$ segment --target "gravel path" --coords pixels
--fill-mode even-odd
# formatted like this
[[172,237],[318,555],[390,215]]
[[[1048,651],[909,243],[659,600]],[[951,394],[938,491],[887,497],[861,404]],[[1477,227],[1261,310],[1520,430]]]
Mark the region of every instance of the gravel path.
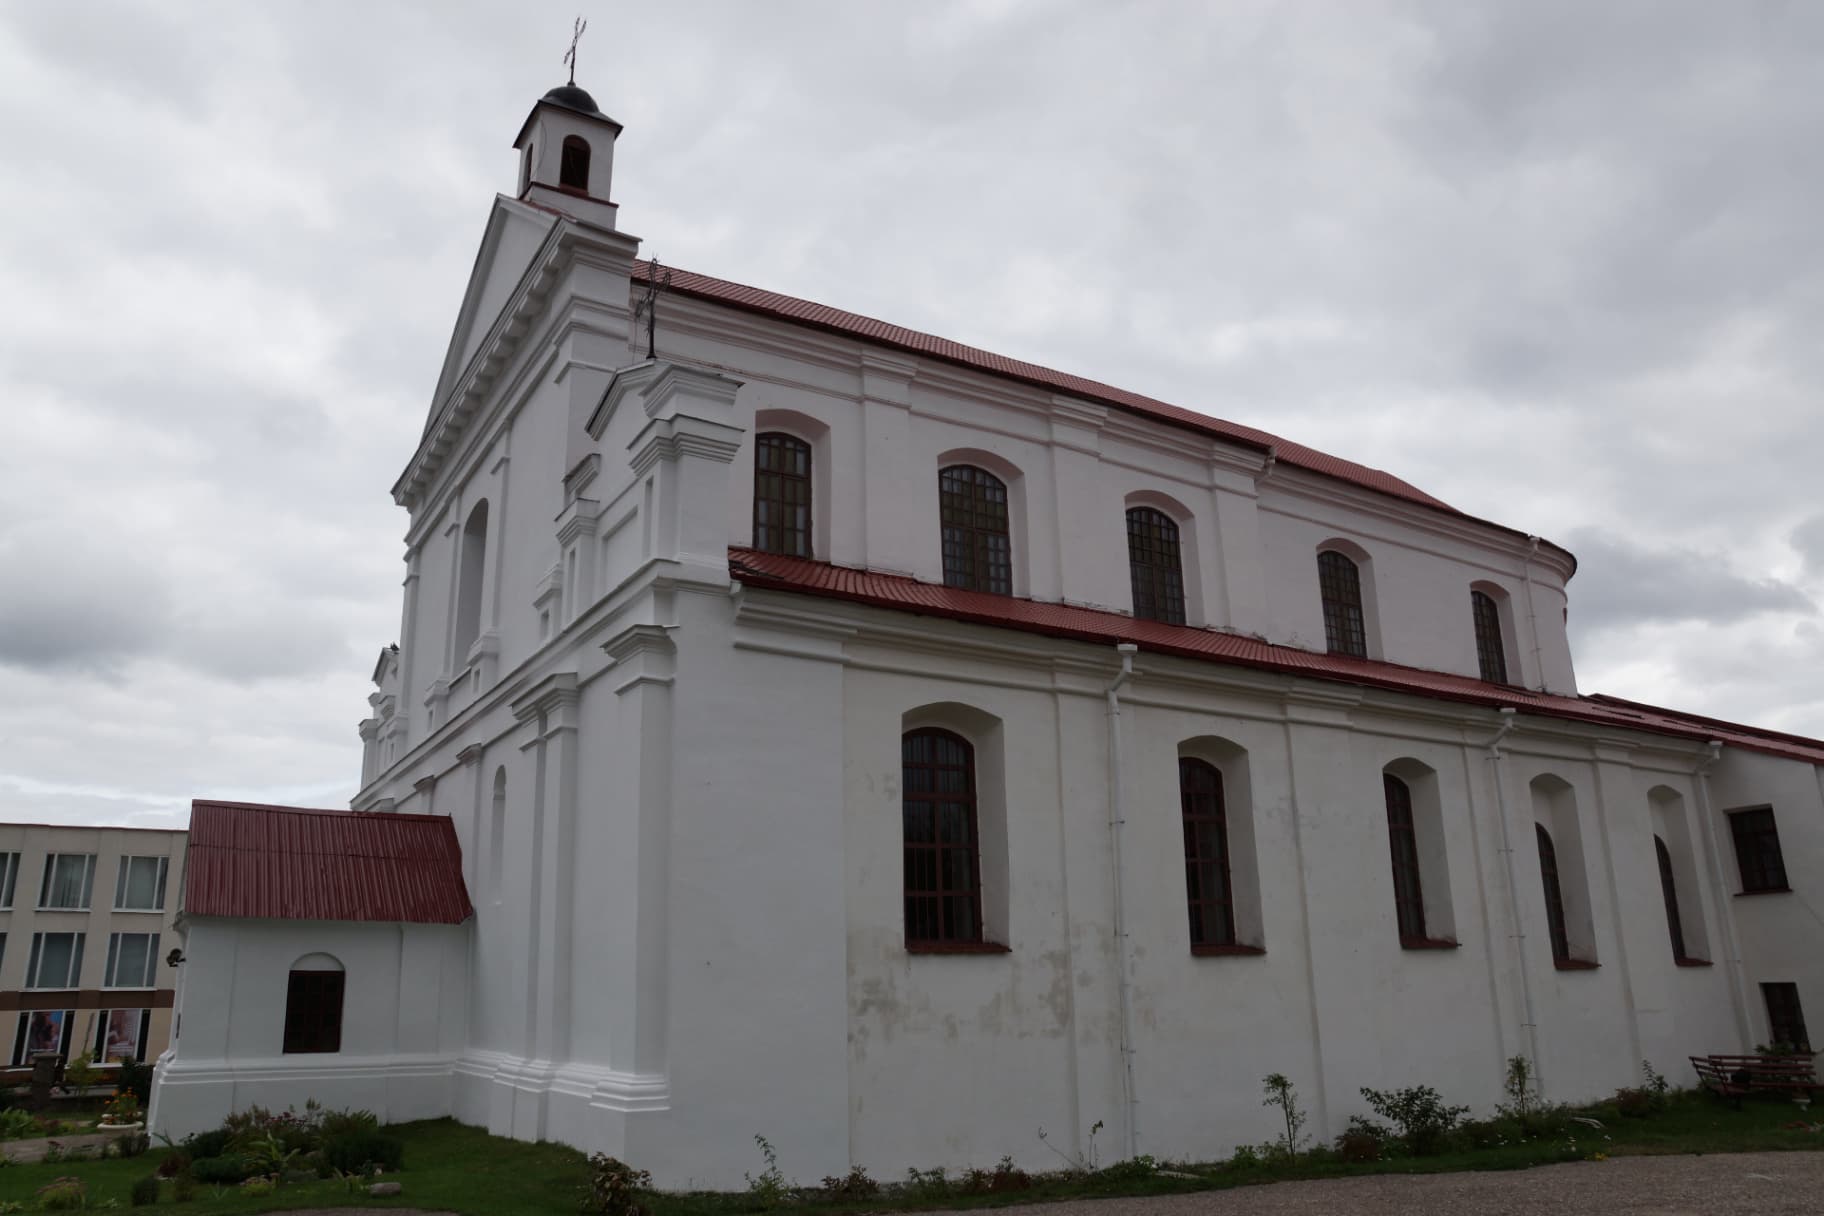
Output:
[[1824,1152],[1790,1152],[1685,1156],[1626,1157],[1513,1171],[1372,1177],[1274,1184],[1181,1195],[1074,1201],[1006,1211],[1061,1216],[1308,1216],[1315,1213],[1345,1213],[1356,1216],[1474,1216],[1497,1213],[1566,1216],[1812,1216],[1824,1210]]

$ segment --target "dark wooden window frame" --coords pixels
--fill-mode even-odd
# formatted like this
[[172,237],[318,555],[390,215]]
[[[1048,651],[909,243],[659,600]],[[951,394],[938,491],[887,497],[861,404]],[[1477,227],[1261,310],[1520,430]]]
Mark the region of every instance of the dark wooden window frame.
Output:
[[1259,955],[1264,949],[1240,941],[1236,922],[1232,855],[1222,769],[1195,756],[1179,758],[1179,782],[1185,863],[1187,912],[1192,955]]
[[1535,823],[1536,836],[1551,947],[1555,966],[1561,970],[1594,969],[1598,965],[1591,961],[1574,958],[1571,953],[1559,871],[1557,863],[1555,845],[1549,831],[1541,824]]
[[1424,906],[1422,871],[1412,791],[1407,781],[1391,773],[1383,773],[1383,788],[1388,828],[1398,933],[1402,947],[1408,949],[1454,949],[1460,944],[1453,940],[1431,937],[1428,932]]
[[289,973],[282,1049],[285,1054],[332,1053],[340,1051],[346,991],[346,973],[342,971],[316,970],[294,970]]
[[1666,913],[1669,935],[1675,961],[1679,966],[1707,966],[1709,961],[1691,956],[1688,952],[1683,928],[1674,867],[1668,846],[1656,833],[1653,839]]
[[960,463],[940,470],[940,515],[945,586],[1004,595],[1013,594],[1009,496],[1006,483],[987,469]]
[[561,145],[559,187],[564,190],[583,194],[587,194],[591,161],[591,150],[588,142],[579,136],[571,135],[564,138]]
[[1317,555],[1327,649],[1329,653],[1361,658],[1368,657],[1365,610],[1358,563],[1345,553],[1327,548]]
[[811,443],[785,432],[767,432],[757,435],[755,447],[753,510],[753,548],[764,552],[807,558],[813,557],[812,524],[814,501],[812,484],[813,450]]
[[979,817],[974,746],[959,734],[935,726],[906,731],[902,736],[902,833],[905,939],[909,953],[1000,953],[1007,948],[985,939],[982,916]]
[[1136,618],[1177,625],[1186,624],[1186,605],[1179,524],[1169,515],[1155,507],[1137,506],[1127,510],[1126,517],[1133,611]]
[[1756,807],[1728,812],[1743,894],[1783,893],[1790,890],[1774,813],[1771,807]]
[[1471,590],[1472,613],[1477,649],[1480,678],[1484,681],[1503,685],[1508,684],[1506,653],[1499,606],[1495,598],[1480,590]]
[[1764,982],[1760,985],[1768,1016],[1770,1045],[1786,1044],[1801,1052],[1810,1052],[1811,1044],[1804,1020],[1796,983],[1790,982]]

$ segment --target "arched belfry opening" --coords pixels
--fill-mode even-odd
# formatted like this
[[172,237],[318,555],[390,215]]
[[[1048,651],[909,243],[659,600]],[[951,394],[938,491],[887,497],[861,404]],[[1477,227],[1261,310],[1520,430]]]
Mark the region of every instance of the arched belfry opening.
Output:
[[565,136],[562,145],[559,186],[563,188],[575,190],[584,193],[588,192],[590,158],[589,143],[578,135]]

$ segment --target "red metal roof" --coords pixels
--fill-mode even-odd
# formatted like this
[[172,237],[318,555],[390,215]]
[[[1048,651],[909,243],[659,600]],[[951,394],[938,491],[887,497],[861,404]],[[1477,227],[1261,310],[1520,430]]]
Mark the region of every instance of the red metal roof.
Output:
[[474,913],[462,876],[460,847],[450,820],[441,816],[341,811],[197,800],[192,805],[182,907],[188,916],[458,924]]
[[1824,763],[1824,742],[1602,696],[1567,697],[1493,684],[1470,677],[1298,649],[1230,633],[1154,622],[1107,611],[948,588],[901,576],[875,573],[739,548],[729,549],[731,576],[745,585],[796,592],[1091,643],[1135,643],[1144,651],[1250,667],[1498,708],[1509,706],[1526,712],[1702,741],[1716,739],[1733,746],[1812,763]]
[[[1227,441],[1274,453],[1278,461],[1521,536],[1516,529],[1467,515],[1392,474],[1327,454],[1256,428],[1241,425],[1102,383],[806,300],[667,266],[671,291],[876,344],[914,353],[1070,394]],[[635,260],[632,278],[637,282],[649,281],[651,263]]]

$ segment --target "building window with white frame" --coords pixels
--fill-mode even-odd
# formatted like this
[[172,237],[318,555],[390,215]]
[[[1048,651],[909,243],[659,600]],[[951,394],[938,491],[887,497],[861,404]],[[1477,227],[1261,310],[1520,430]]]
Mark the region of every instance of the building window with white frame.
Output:
[[29,1066],[34,1055],[48,1052],[62,1056],[67,1059],[70,1027],[75,1023],[76,1014],[74,1010],[30,1010],[20,1012],[11,1062],[14,1067]]
[[165,906],[165,895],[169,861],[168,857],[146,856],[123,856],[119,861],[114,908],[118,911],[162,911]]
[[107,964],[103,982],[104,988],[151,988],[155,986],[158,948],[160,935],[155,933],[115,933],[110,935]]
[[116,1009],[99,1011],[96,1019],[94,1050],[97,1063],[112,1063],[124,1060],[144,1062],[151,1016],[151,1009]]
[[39,908],[48,909],[88,910],[90,906],[96,856],[92,854],[50,854],[46,858]]
[[25,986],[29,989],[71,989],[77,987],[81,969],[85,935],[79,932],[49,933],[34,933]]
[[0,854],[0,909],[10,909],[14,906],[17,878],[21,855],[16,852]]

